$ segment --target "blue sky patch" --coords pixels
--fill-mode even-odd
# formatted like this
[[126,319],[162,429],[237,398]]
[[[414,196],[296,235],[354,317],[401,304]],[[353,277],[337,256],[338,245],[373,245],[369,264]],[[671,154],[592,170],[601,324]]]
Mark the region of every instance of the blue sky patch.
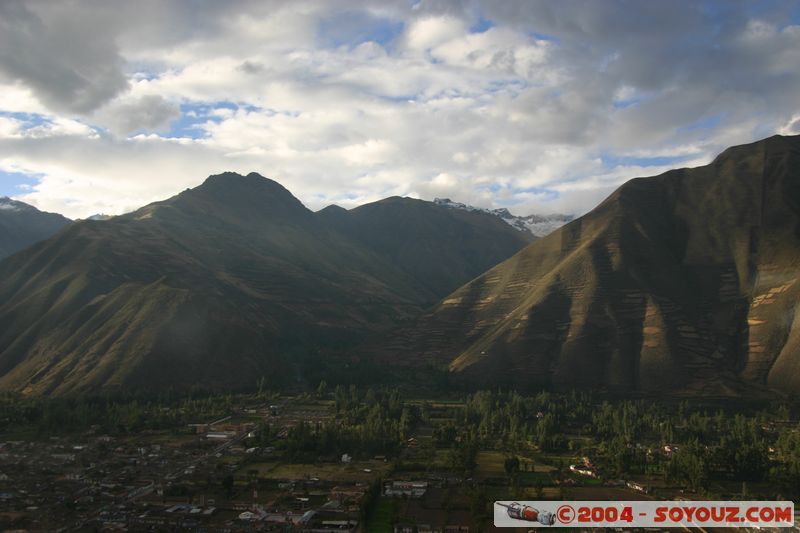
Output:
[[35,113],[12,112],[0,111],[0,116],[14,119],[15,120],[23,122],[22,129],[25,130],[35,127],[53,123],[50,119],[43,115]]
[[240,106],[236,103],[225,101],[210,103],[183,103],[180,107],[181,115],[178,119],[171,121],[169,129],[165,135],[168,138],[185,138],[198,139],[205,136],[203,125],[209,121],[218,122],[222,121],[223,117],[212,114],[215,109],[224,109],[237,110],[241,108],[251,112],[260,109],[256,106],[248,105],[244,106]]
[[468,29],[472,33],[482,33],[490,29],[496,25],[492,21],[482,17],[477,18],[479,19]]
[[28,187],[32,187],[37,181],[36,176],[18,172],[11,172],[0,170],[0,196],[16,196],[28,192]]
[[321,21],[318,28],[317,39],[323,47],[336,48],[342,46],[354,47],[365,42],[375,42],[385,47],[389,47],[402,32],[404,28],[404,22],[385,18],[376,17],[364,12],[345,11],[336,13],[330,17]]

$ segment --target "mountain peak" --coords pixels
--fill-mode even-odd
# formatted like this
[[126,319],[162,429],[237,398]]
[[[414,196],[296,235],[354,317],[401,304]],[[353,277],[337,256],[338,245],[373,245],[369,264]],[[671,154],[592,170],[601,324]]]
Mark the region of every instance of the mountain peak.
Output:
[[245,175],[234,172],[225,172],[215,175],[211,175],[199,186],[194,189],[199,190],[210,189],[214,190],[223,187],[233,189],[241,189],[245,188],[254,191],[264,191],[281,192],[291,196],[290,192],[278,182],[263,176],[255,172],[251,172]]
[[206,213],[219,215],[223,212],[228,213],[227,218],[232,217],[246,219],[282,216],[295,216],[312,213],[288,190],[279,183],[254,172],[244,175],[233,172],[226,172],[209,176],[201,185],[183,192],[165,203]]
[[336,204],[330,204],[316,213],[324,216],[337,216],[348,213],[347,209],[346,209]]
[[13,211],[32,210],[36,210],[34,207],[19,201],[14,200],[7,196],[2,196],[4,197],[0,197],[0,209],[5,210]]

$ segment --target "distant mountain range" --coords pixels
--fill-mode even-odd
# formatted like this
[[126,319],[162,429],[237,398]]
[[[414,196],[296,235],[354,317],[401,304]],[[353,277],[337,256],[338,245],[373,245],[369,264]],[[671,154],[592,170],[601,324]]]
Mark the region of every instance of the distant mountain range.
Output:
[[705,167],[670,171],[657,177],[633,179],[622,186],[593,211],[537,241],[443,299],[434,310],[371,349],[382,353],[382,364],[403,367],[443,367],[463,382],[481,386],[585,388],[716,396],[754,394],[767,388],[795,393],[800,385],[800,282],[800,137],[773,137],[756,143],[730,148]]
[[574,219],[574,216],[561,214],[517,216],[510,213],[507,208],[488,209],[471,206],[463,203],[455,202],[447,198],[435,198],[434,203],[445,207],[470,211],[482,211],[498,217],[502,220],[516,229],[528,232],[537,237],[543,237],[551,233],[560,227]]
[[[581,388],[672,396],[755,396],[783,391],[794,395],[800,386],[800,282],[800,137],[776,137],[726,150],[709,165],[630,180],[589,213],[537,238],[569,217],[514,217],[504,210],[482,210],[440,198],[434,202],[392,197],[347,211],[334,205],[313,213],[280,184],[259,175],[220,174],[176,196],[106,220],[67,221],[53,218],[56,234],[0,261],[0,388],[42,394],[192,387],[229,389],[252,386],[263,375],[270,386],[316,379],[335,368],[345,377],[357,371],[387,381],[448,371],[452,382],[468,387]],[[47,215],[5,199],[0,215],[27,213],[36,219]]]
[[528,244],[533,239],[486,213],[456,211],[418,200],[392,198],[349,211],[333,207],[314,214],[279,184],[254,173],[246,176],[229,173],[208,178],[201,186],[131,213],[101,221],[77,221],[54,237],[0,261],[0,387],[32,393],[60,394],[126,387],[151,389],[199,385],[220,389],[252,386],[263,375],[271,384],[293,382],[327,352],[348,349],[372,334],[385,331],[419,314],[443,296]]
[[51,236],[68,224],[70,220],[58,214],[43,212],[28,204],[5,197],[0,197],[0,259],[8,256]]

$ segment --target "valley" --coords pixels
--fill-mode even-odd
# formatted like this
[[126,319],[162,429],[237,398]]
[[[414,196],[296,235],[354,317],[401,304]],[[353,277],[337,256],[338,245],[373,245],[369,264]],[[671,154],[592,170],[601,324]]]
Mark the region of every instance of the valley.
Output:
[[491,501],[509,499],[635,500],[640,499],[794,499],[800,482],[800,405],[779,402],[732,406],[728,403],[681,401],[657,404],[640,400],[620,400],[582,392],[525,395],[484,391],[435,397],[409,396],[393,389],[327,386],[324,382],[313,392],[290,394],[265,390],[239,395],[198,395],[179,398],[36,400],[5,394],[0,402],[4,422],[0,434],[0,527],[38,529],[193,529],[239,531],[282,531],[289,522],[302,531],[342,530],[381,533],[408,526],[433,531],[491,531]]
[[533,533],[551,528],[588,533],[800,533],[800,1],[462,0],[101,1],[0,0],[0,533]]

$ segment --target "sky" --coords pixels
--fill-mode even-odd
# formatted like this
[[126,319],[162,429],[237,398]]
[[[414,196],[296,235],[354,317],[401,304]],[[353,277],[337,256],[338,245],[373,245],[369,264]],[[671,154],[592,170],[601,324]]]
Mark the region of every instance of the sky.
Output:
[[656,175],[670,168],[703,165],[725,148],[773,135],[800,133],[800,3],[793,0],[644,2],[633,0],[376,1],[322,0],[263,1],[5,1],[0,2],[0,193],[76,219],[100,213],[120,214],[202,183],[207,176],[225,171],[256,172],[280,182],[313,210],[334,203],[348,208],[396,194],[426,199],[443,197],[483,207],[508,207],[514,214],[585,213],[630,177]]

